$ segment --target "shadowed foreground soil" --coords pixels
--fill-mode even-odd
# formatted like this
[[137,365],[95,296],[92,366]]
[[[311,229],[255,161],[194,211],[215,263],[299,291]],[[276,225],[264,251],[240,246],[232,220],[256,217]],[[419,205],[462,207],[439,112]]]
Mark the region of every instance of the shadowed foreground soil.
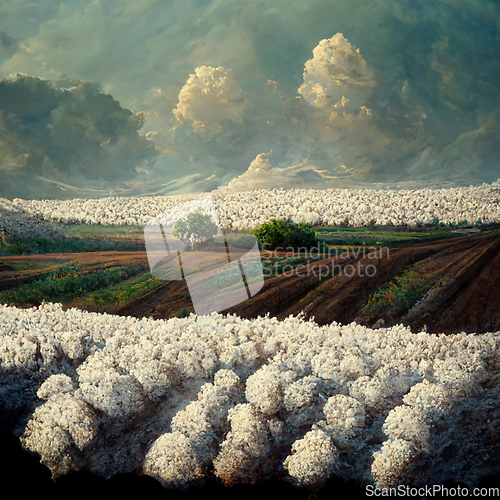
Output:
[[[433,333],[483,332],[500,330],[500,232],[495,231],[482,234],[474,234],[438,242],[390,247],[388,252],[351,254],[349,258],[334,258],[326,259],[297,268],[296,272],[266,280],[263,289],[252,298],[223,312],[235,314],[245,318],[253,318],[267,314],[281,318],[302,313],[308,318],[313,317],[318,324],[329,324],[335,321],[344,324],[355,321],[366,326],[389,326],[402,323],[411,327],[412,331],[419,331],[424,328]],[[112,312],[121,315],[165,319],[178,316],[181,309],[193,309],[186,282],[167,282],[163,286]],[[416,283],[423,286],[420,303],[394,310],[392,302],[381,303],[375,313],[364,309],[373,293],[395,278],[417,269]],[[321,276],[331,265],[342,266],[345,272],[336,267],[335,276]]]

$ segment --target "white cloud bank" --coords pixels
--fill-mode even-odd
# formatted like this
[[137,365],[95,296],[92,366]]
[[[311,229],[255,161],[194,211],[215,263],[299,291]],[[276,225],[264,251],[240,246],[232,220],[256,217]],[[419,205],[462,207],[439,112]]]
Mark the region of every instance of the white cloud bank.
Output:
[[232,192],[236,192],[260,189],[280,188],[289,189],[305,184],[305,179],[318,183],[325,179],[323,172],[307,165],[308,158],[299,164],[294,166],[283,168],[277,168],[272,166],[265,154],[259,154],[251,163],[247,170],[242,174],[232,179],[227,186],[222,187],[218,190],[223,193]]
[[[312,139],[317,141],[309,162],[338,176],[333,187],[356,187],[361,183],[433,182],[457,185],[494,181],[498,176],[499,143],[498,96],[500,37],[497,29],[500,7],[489,0],[464,3],[458,0],[383,0],[356,4],[348,0],[301,2],[297,0],[265,0],[257,2],[218,0],[171,2],[148,0],[123,0],[118,8],[114,2],[47,1],[13,0],[0,4],[0,78],[18,72],[53,80],[65,74],[71,79],[96,83],[125,109],[146,112],[141,136],[149,133],[161,154],[147,166],[138,162],[126,171],[127,179],[113,173],[109,186],[82,174],[83,179],[63,178],[43,173],[51,183],[27,179],[23,185],[14,177],[21,153],[6,155],[1,163],[0,188],[8,183],[12,189],[0,193],[3,197],[58,198],[100,196],[125,193],[135,196],[190,193],[213,190],[244,172],[258,153],[273,151],[270,161],[276,167],[290,167],[306,156]],[[80,171],[94,170],[96,163],[88,160]],[[195,69],[206,68],[207,78],[196,74]],[[144,174],[128,178],[135,167]],[[172,112],[174,108],[185,124],[180,123]],[[230,67],[235,76],[225,78]],[[371,112],[359,115],[362,106]],[[338,114],[328,123],[332,111]]]

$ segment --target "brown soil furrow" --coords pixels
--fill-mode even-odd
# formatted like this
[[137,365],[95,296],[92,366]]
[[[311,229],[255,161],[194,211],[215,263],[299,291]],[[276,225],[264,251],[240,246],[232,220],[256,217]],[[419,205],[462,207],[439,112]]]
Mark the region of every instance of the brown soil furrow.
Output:
[[[291,272],[266,280],[263,289],[250,299],[222,312],[235,314],[245,318],[253,318],[267,314],[281,319],[291,315],[303,314],[307,318],[314,318],[318,324],[329,324],[334,321],[345,324],[355,321],[370,327],[383,320],[385,326],[401,323],[408,325],[415,331],[420,331],[425,325],[428,331],[450,333],[462,331],[478,333],[500,329],[500,230],[432,242],[390,246],[389,252],[375,257],[368,248],[366,255],[351,252],[349,256],[327,258],[304,265]],[[156,289],[122,307],[114,306],[106,312],[129,316],[165,319],[179,316],[179,312],[193,311],[193,305],[185,281],[166,282]],[[374,292],[410,269],[418,269],[418,277],[428,281],[428,288],[423,288],[424,298],[410,309],[391,313],[389,309],[373,317],[364,316],[363,309]],[[146,252],[88,252],[75,254],[60,254],[2,257],[2,265],[9,266],[10,262],[41,262],[58,264],[78,260],[87,269],[134,265],[147,262]],[[52,269],[26,271],[3,271],[0,275],[0,290],[41,276]],[[337,266],[334,275],[325,276],[325,270]],[[355,270],[352,275],[345,274],[346,269]],[[368,269],[377,271],[367,277]]]
[[[500,293],[496,284],[500,282],[500,232],[495,233],[471,235],[438,242],[416,244],[411,246],[394,246],[389,249],[389,255],[367,256],[351,254],[349,258],[329,258],[302,266],[290,275],[281,275],[265,281],[263,289],[250,299],[222,312],[235,314],[245,318],[254,318],[268,314],[279,319],[292,315],[304,314],[306,318],[313,318],[318,324],[328,324],[335,321],[345,324],[355,321],[362,323],[367,320],[359,315],[372,294],[386,283],[423,260],[421,268],[431,277],[443,275],[440,292],[434,300],[409,320],[405,313],[396,317],[384,316],[385,326],[403,322],[416,331],[427,325],[430,331],[449,333],[463,330],[481,332],[490,329],[489,324],[500,330]],[[161,287],[117,310],[116,314],[140,317],[147,316],[165,319],[178,316],[178,311],[183,308],[193,308],[185,282],[173,282]],[[367,266],[372,265],[376,268],[376,273],[370,277],[359,275],[357,270],[352,277],[338,272],[333,276],[319,276],[321,266],[328,266],[331,270],[332,265],[352,265],[358,270],[367,270]],[[372,318],[369,326],[373,326],[377,318]]]
[[[441,251],[450,251],[453,246],[457,252],[475,245],[468,237],[456,241],[455,245],[451,242],[429,243],[421,244],[407,248],[399,248],[389,249],[389,259],[385,252],[375,258],[369,254],[364,257],[352,258],[343,262],[338,259],[327,259],[309,265],[307,272],[299,270],[306,277],[281,275],[266,282],[263,290],[255,297],[226,311],[248,318],[254,318],[267,312],[280,318],[304,312],[306,317],[313,317],[318,324],[328,324],[335,320],[342,323],[349,323],[355,320],[371,294],[406,268]],[[331,270],[332,264],[336,265],[340,264],[353,265],[357,270],[351,277],[345,273],[321,279],[313,273],[321,266],[328,266]],[[375,266],[376,274],[371,277],[358,274],[357,268],[367,275],[368,266]]]
[[430,332],[438,332],[464,331],[470,333],[478,331],[500,331],[500,239],[497,238],[478,250],[477,255],[470,252],[463,257],[452,272],[447,273],[442,285],[433,295],[431,300],[426,302],[413,324],[417,329],[427,325]]
[[22,263],[33,263],[40,262],[54,264],[49,267],[41,269],[17,271],[15,270],[7,271],[9,270],[0,271],[0,291],[10,289],[33,281],[49,273],[59,266],[69,262],[76,261],[81,262],[83,271],[121,266],[131,266],[142,263],[147,263],[147,256],[145,252],[120,252],[112,251],[110,252],[90,252],[59,254],[47,254],[23,256],[10,256],[2,257],[1,260],[7,267],[10,262]]
[[123,316],[130,316],[139,318],[146,317],[150,317],[154,319],[165,319],[178,316],[179,310],[185,308],[192,308],[192,303],[187,286],[185,281],[167,281],[163,285],[132,301],[125,306],[117,307],[110,310],[111,313]]

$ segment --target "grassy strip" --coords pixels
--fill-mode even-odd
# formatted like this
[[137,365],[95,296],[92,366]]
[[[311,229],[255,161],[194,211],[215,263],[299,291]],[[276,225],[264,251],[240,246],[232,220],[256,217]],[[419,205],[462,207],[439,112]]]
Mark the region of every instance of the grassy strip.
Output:
[[78,306],[95,309],[96,308],[101,311],[105,310],[110,306],[120,306],[125,305],[131,301],[142,296],[164,284],[164,281],[153,277],[150,272],[144,273],[101,290],[87,294],[78,301]]
[[81,264],[76,261],[63,265],[39,279],[27,284],[22,285],[13,289],[0,292],[0,303],[22,305],[35,301],[39,303],[44,300],[51,301],[57,300],[62,302],[84,293],[103,288],[124,280],[147,268],[148,264],[140,264],[129,267],[115,267],[85,272],[81,271]]
[[421,241],[431,241],[459,236],[462,234],[453,232],[457,230],[475,228],[484,231],[496,230],[500,228],[500,224],[496,223],[480,224],[481,223],[472,224],[465,222],[458,224],[446,224],[440,223],[425,225],[425,227],[416,228],[400,227],[319,227],[315,228],[317,236],[325,241],[328,245],[369,246],[385,245],[403,243],[415,243]]
[[383,285],[380,289],[373,293],[368,302],[361,312],[365,316],[369,318],[374,318],[384,314],[393,315],[404,313],[411,309],[427,292],[439,279],[441,273],[435,273],[430,275],[426,275],[418,268],[429,261],[427,259],[402,273]]
[[374,230],[370,231],[363,228],[356,230],[345,230],[335,228],[330,230],[324,229],[318,231],[318,237],[322,238],[328,245],[343,246],[373,246],[388,245],[398,243],[415,243],[421,241],[429,241],[442,239],[459,236],[457,234],[445,231],[421,232],[414,231],[410,232],[382,231]]
[[[3,264],[9,266],[15,271],[26,271],[44,269],[49,268],[53,268],[57,267],[58,263],[49,261],[45,262],[27,262],[7,261],[3,261]],[[0,259],[0,265],[2,262]]]
[[120,251],[139,250],[145,247],[142,243],[125,241],[121,242],[117,241],[110,241],[96,238],[86,239],[75,237],[69,237],[57,239],[38,237],[24,239],[11,243],[2,243],[0,240],[0,252],[7,255],[25,255],[55,253],[74,253],[96,251]]
[[122,238],[133,239],[144,239],[144,226],[128,225],[105,225],[78,224],[74,225],[65,226],[65,230],[66,236],[85,237],[117,238],[118,239]]

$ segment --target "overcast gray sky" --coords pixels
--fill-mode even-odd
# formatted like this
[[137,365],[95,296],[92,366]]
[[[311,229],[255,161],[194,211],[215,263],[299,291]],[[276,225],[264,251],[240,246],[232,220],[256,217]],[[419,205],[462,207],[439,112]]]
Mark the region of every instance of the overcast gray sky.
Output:
[[0,5],[0,166],[0,197],[61,198],[206,192],[216,189],[242,190],[263,187],[359,187],[374,183],[410,185],[464,185],[495,181],[500,175],[500,8],[498,2],[485,0],[335,0],[257,0],[250,2],[235,0],[38,0],[3,0]]

